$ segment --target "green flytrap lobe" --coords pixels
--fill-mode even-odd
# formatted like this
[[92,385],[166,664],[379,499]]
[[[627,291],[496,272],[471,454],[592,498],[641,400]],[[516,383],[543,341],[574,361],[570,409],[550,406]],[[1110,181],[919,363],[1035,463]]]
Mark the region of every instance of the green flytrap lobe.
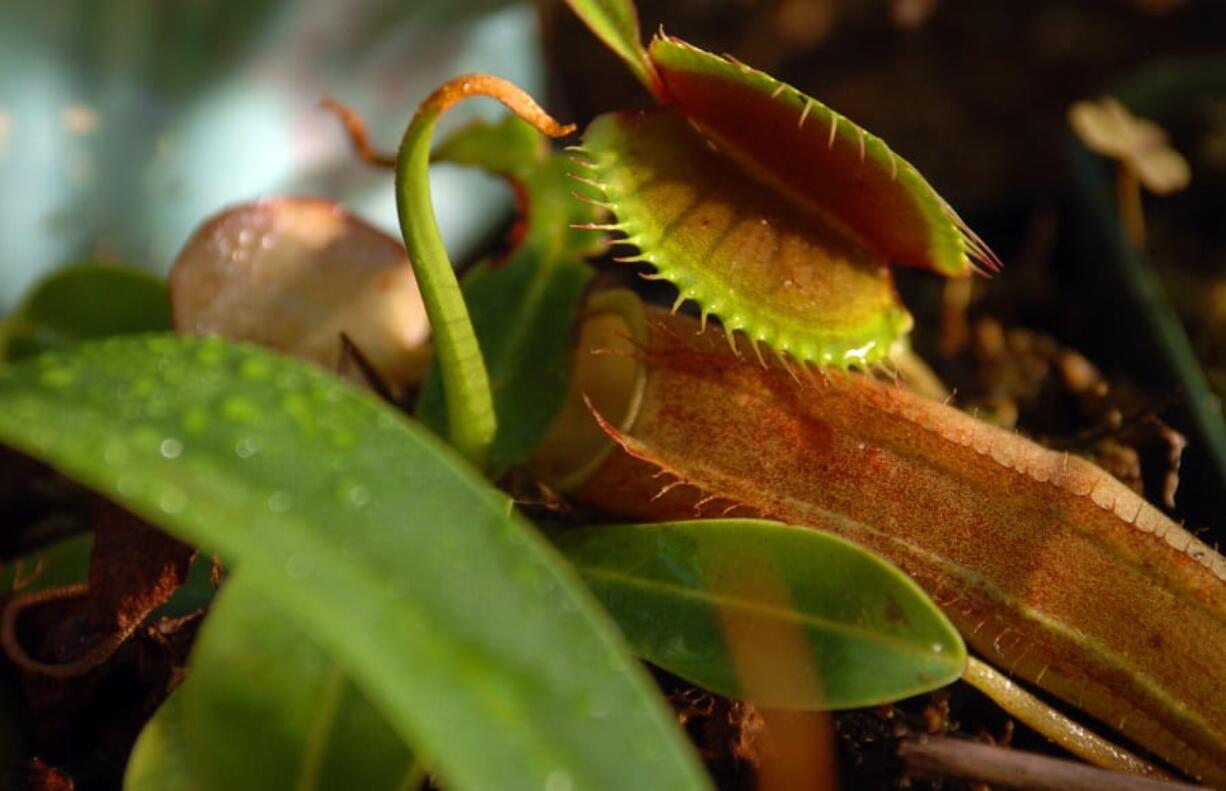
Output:
[[590,227],[620,231],[641,253],[620,260],[648,262],[679,289],[678,302],[696,300],[704,315],[718,315],[727,333],[743,331],[760,355],[759,342],[802,363],[843,368],[867,366],[884,358],[892,344],[911,328],[911,318],[897,296],[886,260],[850,236],[751,176],[733,160],[711,150],[680,114],[666,107],[652,110],[604,115],[588,126],[576,162],[603,193],[603,201],[616,216],[617,223]]

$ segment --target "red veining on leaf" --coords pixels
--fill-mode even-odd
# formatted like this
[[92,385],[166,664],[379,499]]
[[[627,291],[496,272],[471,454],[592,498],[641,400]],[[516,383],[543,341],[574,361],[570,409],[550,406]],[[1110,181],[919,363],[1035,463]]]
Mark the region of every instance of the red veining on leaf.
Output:
[[679,488],[652,503],[637,477],[661,468],[707,493],[747,504],[769,518],[831,530],[881,553],[909,573],[935,597],[969,642],[995,664],[1033,682],[1092,714],[1172,763],[1213,782],[1226,782],[1226,712],[1226,561],[1090,462],[1050,451],[950,408],[862,376],[793,379],[775,366],[768,370],[735,357],[713,333],[695,336],[696,322],[656,312],[642,356],[647,376],[638,416],[616,439],[626,453],[615,453],[579,491],[580,496],[617,513],[647,519],[682,518],[694,501]]

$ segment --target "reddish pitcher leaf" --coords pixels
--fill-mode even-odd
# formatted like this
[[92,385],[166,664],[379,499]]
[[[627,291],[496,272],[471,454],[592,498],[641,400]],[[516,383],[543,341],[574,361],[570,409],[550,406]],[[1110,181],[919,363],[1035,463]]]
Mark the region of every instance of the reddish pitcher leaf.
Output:
[[864,376],[840,375],[794,380],[782,371],[743,364],[716,337],[695,334],[695,321],[654,310],[642,345],[640,395],[627,415],[610,414],[606,428],[626,452],[610,454],[576,491],[577,497],[619,515],[647,521],[748,514],[830,530],[892,560],[932,594],[972,647],[1002,669],[1065,699],[1185,771],[1218,786],[1226,782],[1226,670],[1226,560],[1098,467],[1082,459],[1049,450],[942,404]]

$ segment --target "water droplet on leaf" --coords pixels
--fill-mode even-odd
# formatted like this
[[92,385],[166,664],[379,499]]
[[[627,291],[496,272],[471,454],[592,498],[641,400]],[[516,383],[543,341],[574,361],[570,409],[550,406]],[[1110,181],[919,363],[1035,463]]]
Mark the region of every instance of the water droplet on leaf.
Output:
[[289,557],[285,563],[285,572],[291,579],[298,580],[302,580],[307,578],[312,574],[314,565],[312,559],[307,555],[296,554]]
[[160,509],[165,513],[170,514],[177,514],[182,512],[185,508],[188,502],[188,497],[186,493],[176,487],[167,487],[162,492],[159,498],[158,504]]
[[263,413],[259,406],[248,399],[238,396],[229,396],[222,401],[220,408],[221,415],[227,419],[242,423],[253,423],[262,419]]
[[545,791],[573,791],[574,784],[571,776],[569,772],[563,769],[556,769],[547,776],[545,783]]
[[292,498],[289,493],[283,490],[277,490],[270,495],[267,501],[268,509],[274,513],[286,513],[292,506]]

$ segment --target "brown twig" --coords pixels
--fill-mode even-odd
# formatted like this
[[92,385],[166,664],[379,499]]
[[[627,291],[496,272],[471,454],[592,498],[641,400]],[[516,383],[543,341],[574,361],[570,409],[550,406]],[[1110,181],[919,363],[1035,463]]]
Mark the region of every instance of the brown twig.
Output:
[[378,151],[372,144],[365,124],[360,115],[347,106],[329,96],[320,101],[320,106],[334,114],[343,124],[356,154],[365,162],[376,167],[391,168],[396,167],[396,156]]
[[351,367],[356,368],[357,372],[379,397],[393,406],[400,406],[393,392],[391,387],[366,354],[353,340],[346,332],[340,332],[340,339],[341,349],[336,371],[341,375],[349,374]]
[[1144,248],[1147,234],[1141,192],[1141,186],[1135,170],[1128,162],[1120,162],[1117,167],[1116,191],[1117,205],[1120,216],[1121,225],[1129,240],[1138,248]]
[[908,773],[923,776],[966,779],[1005,787],[1049,791],[1170,791],[1203,787],[1108,771],[1066,760],[953,738],[922,736],[901,742],[899,752]]

